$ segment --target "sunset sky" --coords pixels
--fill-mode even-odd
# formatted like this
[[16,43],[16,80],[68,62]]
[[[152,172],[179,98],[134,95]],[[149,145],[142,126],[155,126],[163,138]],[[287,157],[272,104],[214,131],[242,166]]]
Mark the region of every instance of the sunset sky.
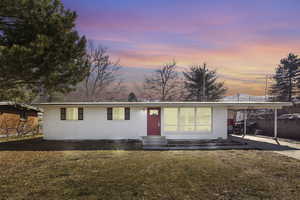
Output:
[[121,65],[130,68],[131,78],[136,72],[137,76],[154,68],[175,59],[182,70],[192,65],[206,62],[211,69],[216,69],[220,77],[229,89],[228,96],[238,92],[256,95],[264,95],[264,82],[263,77],[267,74],[272,74],[280,60],[290,52],[300,54],[300,0],[146,0],[63,0],[65,7],[74,10],[78,13],[77,30],[91,40],[106,47],[113,59],[120,59]]

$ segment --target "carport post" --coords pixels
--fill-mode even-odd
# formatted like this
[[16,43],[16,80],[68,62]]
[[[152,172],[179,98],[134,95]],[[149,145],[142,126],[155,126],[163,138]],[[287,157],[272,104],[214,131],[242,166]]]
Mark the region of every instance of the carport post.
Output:
[[274,139],[277,140],[277,108],[275,108],[274,111]]
[[247,131],[247,110],[244,110],[244,130],[243,137],[246,135]]

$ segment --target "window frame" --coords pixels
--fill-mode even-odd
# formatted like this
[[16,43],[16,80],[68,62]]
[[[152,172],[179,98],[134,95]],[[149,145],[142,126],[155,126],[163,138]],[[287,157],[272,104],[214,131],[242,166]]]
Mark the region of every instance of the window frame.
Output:
[[[164,115],[163,120],[164,129],[163,127],[164,132],[171,133],[177,133],[181,132],[185,133],[196,134],[200,133],[209,134],[213,133],[213,107],[166,107],[163,109]],[[194,112],[194,123],[193,121],[194,130],[192,131],[185,131],[181,129],[180,120],[180,113],[182,108],[193,108]],[[197,123],[197,109],[199,108],[210,108],[210,131],[205,131],[197,130],[197,125],[199,125],[199,123]],[[174,131],[166,130],[165,113],[165,109],[168,108],[173,108],[177,109],[177,122],[176,131]]]
[[[107,116],[107,120],[112,121],[126,121],[130,120],[131,111],[130,107],[118,106],[120,107],[107,107],[106,110]],[[120,108],[124,109],[124,114],[122,119],[115,119],[114,116],[114,109],[117,109],[115,108]]]
[[[61,107],[60,110],[60,121],[83,121],[84,119],[84,108],[82,107]],[[68,110],[70,109],[77,109],[77,115],[76,119],[68,119]],[[82,116],[79,116],[80,115]]]

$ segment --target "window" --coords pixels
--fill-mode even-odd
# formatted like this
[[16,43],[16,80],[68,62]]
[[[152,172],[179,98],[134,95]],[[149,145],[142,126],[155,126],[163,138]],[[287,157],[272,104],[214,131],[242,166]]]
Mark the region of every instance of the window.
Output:
[[130,120],[130,108],[120,107],[116,107],[112,108],[107,108],[107,120]]
[[191,132],[211,132],[212,110],[211,108],[207,107],[192,107],[190,108],[165,108],[164,111],[164,127],[165,131],[170,131],[170,132],[174,131]]
[[83,108],[80,108],[75,107],[71,108],[61,108],[61,120],[83,120]]
[[159,110],[157,109],[150,109],[149,111],[149,115],[154,116],[154,115],[157,116],[159,115]]
[[179,120],[179,129],[182,131],[194,131],[195,129],[195,109],[193,108],[180,108]]
[[164,127],[165,131],[177,131],[178,121],[178,109],[176,108],[165,108],[164,111],[164,125],[165,123]]
[[113,109],[113,120],[124,120],[125,118],[125,108],[121,107],[116,107],[114,108]]
[[66,108],[66,120],[78,120],[78,108]]
[[211,132],[211,108],[197,108],[196,111],[196,131]]

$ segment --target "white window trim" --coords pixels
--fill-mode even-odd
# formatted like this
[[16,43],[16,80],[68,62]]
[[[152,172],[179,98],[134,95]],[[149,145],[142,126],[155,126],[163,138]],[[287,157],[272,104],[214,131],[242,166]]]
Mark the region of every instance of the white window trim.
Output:
[[[164,122],[164,132],[165,132],[169,134],[176,134],[181,133],[194,134],[196,135],[200,133],[203,134],[212,134],[213,132],[213,107],[192,107],[194,110],[195,117],[194,124],[194,131],[186,131],[180,130],[180,116],[181,108],[186,108],[184,107],[177,107],[177,124],[177,130],[175,131],[171,131],[165,130],[165,119]],[[211,112],[210,123],[210,131],[198,131],[196,130],[197,122],[197,108],[210,108]],[[171,108],[171,107],[166,107],[167,108]],[[173,108],[176,108],[176,107],[172,107]],[[165,111],[164,114],[165,116]],[[191,108],[190,106],[189,108]]]

